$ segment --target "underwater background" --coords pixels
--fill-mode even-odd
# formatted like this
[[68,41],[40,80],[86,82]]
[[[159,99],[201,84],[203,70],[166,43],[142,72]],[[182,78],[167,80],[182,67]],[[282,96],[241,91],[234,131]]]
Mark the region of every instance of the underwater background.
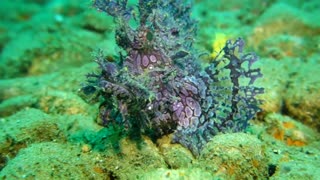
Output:
[[[194,157],[189,150],[178,144],[170,143],[171,136],[164,136],[155,142],[144,136],[139,143],[129,138],[116,128],[100,126],[98,122],[99,103],[91,102],[84,98],[79,90],[86,81],[86,74],[97,71],[98,65],[93,61],[92,52],[100,47],[106,54],[108,60],[118,56],[119,48],[116,44],[113,19],[92,7],[92,0],[1,0],[0,7],[0,179],[320,179],[320,76],[318,75],[320,67],[320,2],[315,0],[311,1],[293,0],[242,0],[201,0],[195,1],[191,16],[199,22],[195,45],[198,49],[215,57],[227,40],[242,37],[246,44],[246,51],[256,52],[260,58],[256,65],[261,68],[263,76],[255,83],[265,88],[265,93],[259,96],[263,101],[261,109],[245,133],[223,134],[215,136],[204,148],[199,157]],[[203,64],[208,62],[204,59],[199,59]]]

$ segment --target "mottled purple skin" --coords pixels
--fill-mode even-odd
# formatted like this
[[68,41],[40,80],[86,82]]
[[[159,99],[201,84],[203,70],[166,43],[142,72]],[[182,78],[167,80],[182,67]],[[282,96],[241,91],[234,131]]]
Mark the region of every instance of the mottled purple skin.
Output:
[[[205,144],[215,135],[219,133],[243,131],[247,126],[249,121],[259,110],[258,106],[260,102],[254,96],[263,93],[263,89],[252,86],[254,81],[262,75],[259,69],[252,69],[251,65],[258,59],[254,53],[242,54],[244,43],[243,39],[238,39],[234,42],[228,41],[218,57],[212,59],[212,63],[206,67],[201,67],[198,60],[199,56],[192,45],[196,32],[195,23],[190,17],[190,7],[184,5],[186,1],[178,0],[140,0],[138,8],[139,14],[139,20],[135,15],[132,7],[127,7],[126,0],[95,0],[94,7],[114,17],[117,24],[116,35],[117,44],[125,51],[127,55],[120,54],[120,63],[109,62],[105,60],[101,51],[95,57],[101,69],[101,74],[89,76],[91,85],[97,88],[104,99],[112,104],[116,104],[117,110],[122,116],[121,121],[112,119],[108,106],[102,106],[100,114],[105,126],[115,121],[129,129],[138,127],[141,134],[150,132],[157,137],[167,134],[174,133],[173,141],[181,144],[188,148],[197,156]],[[130,19],[136,20],[139,24],[139,28],[134,29],[127,24]],[[248,79],[244,84],[240,79]],[[241,67],[248,62],[248,67]]]

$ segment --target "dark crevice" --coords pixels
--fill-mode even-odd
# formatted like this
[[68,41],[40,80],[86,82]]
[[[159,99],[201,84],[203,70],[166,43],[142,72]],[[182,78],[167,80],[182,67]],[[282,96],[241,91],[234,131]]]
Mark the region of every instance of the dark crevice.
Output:
[[107,175],[110,180],[116,180],[121,179],[117,176],[116,176],[114,172],[110,171],[109,172],[108,170]]
[[100,29],[96,28],[93,26],[86,24],[88,25],[84,25],[83,28],[83,29],[99,34],[104,34],[105,32],[105,30]]
[[8,158],[3,156],[2,154],[0,157],[0,173],[2,170],[6,165],[8,161]]
[[269,164],[268,167],[268,173],[269,177],[273,176],[273,175],[276,171],[277,166],[273,164]]
[[286,100],[282,99],[280,111],[281,114],[284,115],[289,116],[290,114],[289,110],[286,103]]

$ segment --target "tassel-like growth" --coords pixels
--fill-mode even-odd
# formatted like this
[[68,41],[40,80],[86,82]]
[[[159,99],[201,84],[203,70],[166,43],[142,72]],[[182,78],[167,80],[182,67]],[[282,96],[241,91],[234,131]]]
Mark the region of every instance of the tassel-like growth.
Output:
[[[103,125],[119,124],[128,129],[133,129],[156,138],[167,134],[174,133],[173,141],[181,144],[191,150],[194,155],[198,155],[203,147],[212,137],[218,133],[243,131],[247,126],[249,121],[259,110],[260,101],[254,97],[258,94],[262,94],[264,89],[252,86],[256,79],[262,76],[259,69],[253,69],[252,64],[259,59],[254,53],[243,54],[244,41],[240,38],[233,42],[227,41],[225,46],[209,66],[202,68],[199,63],[199,56],[193,46],[194,38],[196,34],[196,22],[190,18],[190,5],[186,5],[185,0],[140,0],[137,9],[127,6],[127,0],[95,0],[93,4],[98,10],[103,11],[114,18],[117,25],[116,32],[116,42],[125,51],[125,55],[121,53],[117,62],[110,62],[105,59],[102,51],[98,51],[95,58],[101,69],[101,74],[88,74],[89,84],[83,90],[97,90],[104,100],[100,108],[100,115]],[[134,28],[129,25],[129,21],[134,21],[138,24],[138,28]]]

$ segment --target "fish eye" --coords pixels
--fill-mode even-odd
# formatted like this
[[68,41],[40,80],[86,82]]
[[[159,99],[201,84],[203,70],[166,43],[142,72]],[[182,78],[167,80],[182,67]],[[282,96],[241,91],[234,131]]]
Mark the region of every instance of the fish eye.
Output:
[[176,36],[180,35],[179,34],[179,31],[176,29],[172,29],[171,31],[171,35]]

